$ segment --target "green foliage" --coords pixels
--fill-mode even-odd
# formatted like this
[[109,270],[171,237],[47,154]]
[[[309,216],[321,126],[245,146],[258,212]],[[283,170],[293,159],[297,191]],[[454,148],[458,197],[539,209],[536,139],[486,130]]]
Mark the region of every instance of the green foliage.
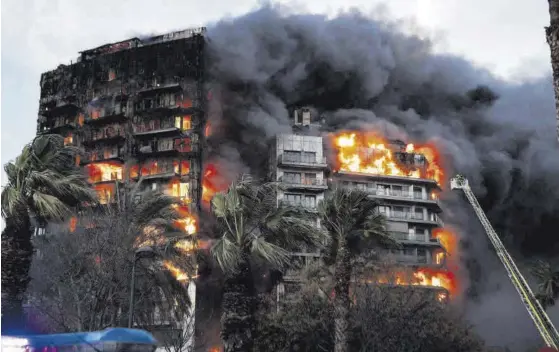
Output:
[[21,329],[23,322],[22,304],[29,279],[28,275],[33,249],[31,241],[33,218],[38,226],[43,226],[50,221],[64,221],[72,212],[72,208],[82,202],[95,203],[96,194],[87,183],[86,179],[75,163],[76,149],[64,146],[63,138],[58,135],[41,135],[24,147],[21,153],[15,160],[3,165],[8,179],[2,191],[1,198],[1,211],[7,225],[2,234],[2,285],[3,289],[2,302],[2,323],[3,331],[8,328]]
[[256,184],[249,176],[243,176],[239,181],[232,184],[226,192],[217,194],[212,200],[212,211],[216,219],[219,237],[211,249],[212,254],[223,271],[227,273],[233,273],[237,271],[243,255],[247,254],[277,268],[282,268],[288,263],[290,250],[299,250],[301,245],[319,246],[322,234],[309,220],[306,213],[300,208],[277,204],[277,191],[281,186],[275,183]]
[[[5,165],[4,169],[8,177],[8,182],[2,191],[2,216],[16,223],[21,223],[24,217],[35,216],[39,222],[51,221],[62,221],[72,213],[72,207],[82,202],[94,202],[96,198],[95,193],[88,184],[85,176],[75,164],[75,156],[77,152],[76,148],[64,146],[63,138],[58,135],[40,135],[31,143],[26,145],[16,160]],[[25,212],[20,211],[25,208]]]
[[[428,290],[407,287],[393,288],[374,286],[361,287],[355,294],[350,311],[350,351],[411,351],[432,352],[455,351],[484,351],[483,343],[462,318],[449,306],[439,303]],[[257,350],[292,351],[331,351],[333,347],[333,304],[321,294],[306,287],[286,298],[278,312],[267,312],[259,315],[259,330],[256,344]]]
[[341,188],[336,188],[327,195],[325,199],[319,206],[319,215],[322,225],[327,230],[326,239],[326,243],[327,253],[331,262],[335,260],[340,241],[346,241],[352,256],[359,254],[365,249],[369,249],[377,245],[399,246],[386,230],[386,222],[384,216],[378,212],[378,202],[370,197],[366,192],[357,189]]
[[532,274],[538,279],[538,291],[536,296],[544,308],[554,305],[556,300],[559,295],[559,271],[552,267],[551,263],[539,260],[537,261],[532,269]]

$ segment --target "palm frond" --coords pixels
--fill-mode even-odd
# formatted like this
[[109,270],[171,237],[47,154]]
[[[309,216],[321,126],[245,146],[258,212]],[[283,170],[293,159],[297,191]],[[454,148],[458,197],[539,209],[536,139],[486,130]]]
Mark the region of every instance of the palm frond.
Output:
[[241,258],[241,250],[239,246],[234,242],[230,241],[227,234],[223,234],[221,238],[216,241],[211,248],[210,251],[211,254],[216,261],[219,266],[224,272],[228,273],[237,272],[237,267]]
[[289,259],[289,252],[279,246],[272,243],[266,241],[265,237],[254,237],[251,242],[251,253],[256,256],[262,258],[266,263],[270,264],[274,267],[280,269],[288,263]]
[[61,221],[70,215],[71,215],[71,211],[61,200],[54,196],[36,191],[33,194],[32,199],[33,197],[34,207],[38,216],[45,219],[49,219],[57,221]]

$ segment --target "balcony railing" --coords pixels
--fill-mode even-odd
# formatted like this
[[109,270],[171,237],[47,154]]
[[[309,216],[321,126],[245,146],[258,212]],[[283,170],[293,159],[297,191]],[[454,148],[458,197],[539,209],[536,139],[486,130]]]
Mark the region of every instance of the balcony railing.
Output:
[[309,210],[317,210],[317,204],[307,203],[303,201],[294,201],[282,200],[281,199],[280,204],[287,206],[298,207],[302,207]]
[[432,238],[426,234],[410,234],[406,232],[391,232],[393,238],[399,241],[404,241],[417,242],[429,244],[440,244],[439,240],[435,238]]
[[111,160],[118,159],[122,159],[123,157],[120,152],[109,151],[101,150],[95,150],[93,151],[87,152],[82,155],[81,160],[81,164],[86,163],[98,161]]
[[417,255],[397,254],[392,254],[393,257],[397,262],[407,264],[429,264],[427,256],[421,255]]
[[134,135],[145,135],[162,133],[173,132],[180,132],[180,129],[175,126],[173,122],[168,124],[162,124],[158,126],[140,125],[134,125],[133,127],[133,131]]
[[322,179],[310,178],[303,178],[297,179],[285,177],[281,177],[279,181],[286,185],[292,187],[313,188],[326,189],[327,185],[326,181]]
[[428,195],[425,195],[421,192],[409,192],[405,191],[385,190],[373,189],[363,188],[359,188],[371,195],[377,197],[385,197],[398,199],[399,198],[404,199],[408,199],[412,201],[425,201],[434,203],[439,204],[439,200],[433,198]]
[[125,138],[125,134],[124,130],[118,129],[110,128],[99,131],[91,132],[87,133],[84,139],[84,142],[87,143],[95,142],[105,140],[121,139]]
[[317,167],[323,168],[327,167],[326,158],[316,158],[318,157],[310,158],[302,157],[286,156],[285,154],[281,154],[278,158],[278,164],[298,166]]
[[439,216],[435,214],[430,214],[428,217],[423,214],[414,213],[408,212],[391,212],[388,215],[384,214],[388,219],[394,219],[413,220],[425,222],[441,224],[443,223]]

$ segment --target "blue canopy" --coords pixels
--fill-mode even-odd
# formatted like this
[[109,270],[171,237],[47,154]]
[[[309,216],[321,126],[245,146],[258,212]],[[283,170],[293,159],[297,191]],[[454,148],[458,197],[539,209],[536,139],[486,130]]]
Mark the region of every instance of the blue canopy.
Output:
[[92,344],[108,342],[138,344],[157,344],[157,340],[147,331],[137,329],[119,328],[110,328],[101,331],[82,333],[69,333],[61,334],[39,335],[25,336],[31,346],[57,346],[87,344]]

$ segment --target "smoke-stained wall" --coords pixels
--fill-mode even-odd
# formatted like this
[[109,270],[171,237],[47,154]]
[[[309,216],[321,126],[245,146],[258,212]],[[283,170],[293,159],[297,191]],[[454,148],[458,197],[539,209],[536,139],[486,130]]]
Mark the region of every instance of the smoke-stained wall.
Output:
[[[556,139],[552,85],[548,77],[518,85],[504,82],[459,57],[434,53],[428,40],[402,33],[393,23],[382,23],[354,11],[329,19],[321,15],[292,14],[275,7],[266,7],[241,17],[222,21],[208,28],[210,69],[215,86],[219,88],[221,112],[210,116],[212,131],[208,161],[218,163],[225,179],[232,180],[239,173],[248,171],[265,177],[269,143],[272,136],[290,131],[289,110],[295,106],[310,105],[324,117],[327,129],[379,128],[387,137],[420,142],[434,142],[443,154],[448,177],[457,172],[465,174],[491,220],[507,244],[526,256],[554,253],[559,243],[559,149]],[[515,343],[537,337],[535,330],[530,328],[529,318],[503,273],[495,278],[494,272],[501,270],[498,262],[492,259],[481,227],[470,224],[476,222],[468,205],[455,194],[448,194],[446,201],[446,221],[457,226],[464,242],[464,268],[473,283],[468,293],[473,299],[471,312],[479,311],[494,293],[505,296],[507,304],[498,309],[498,302],[490,303],[496,315],[507,309],[518,313],[518,319],[492,318],[510,336],[501,336],[501,342]],[[480,327],[487,325],[489,320],[477,320]],[[474,324],[477,314],[470,314]]]

